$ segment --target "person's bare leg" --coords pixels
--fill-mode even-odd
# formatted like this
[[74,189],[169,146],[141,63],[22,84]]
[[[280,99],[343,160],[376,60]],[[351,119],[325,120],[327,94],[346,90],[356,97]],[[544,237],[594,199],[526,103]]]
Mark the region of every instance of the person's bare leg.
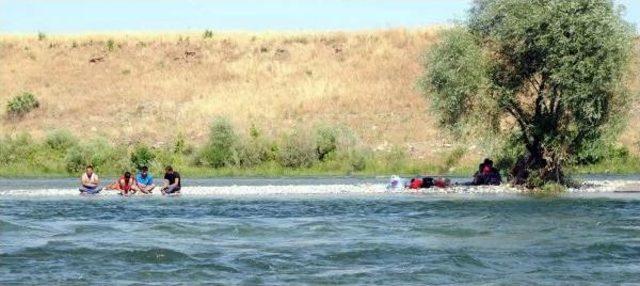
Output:
[[152,184],[152,185],[145,186],[144,189],[146,192],[147,193],[151,194],[153,190],[156,186]]
[[136,186],[136,190],[144,194],[148,194],[148,193],[145,188],[144,186],[136,185],[135,188]]
[[133,195],[134,194],[137,192],[138,192],[142,191],[140,187],[135,184],[134,183],[131,187],[131,191]]

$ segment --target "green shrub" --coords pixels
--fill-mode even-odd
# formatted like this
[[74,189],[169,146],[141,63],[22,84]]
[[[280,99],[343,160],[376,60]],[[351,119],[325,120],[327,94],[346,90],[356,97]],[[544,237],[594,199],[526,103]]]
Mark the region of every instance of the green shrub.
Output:
[[143,144],[137,144],[134,149],[130,156],[130,160],[133,165],[134,166],[139,169],[143,166],[149,166],[155,158],[156,156],[152,150],[147,146]]
[[49,133],[46,138],[45,142],[48,147],[53,150],[57,151],[66,152],[68,149],[77,144],[78,140],[72,133],[65,129],[56,130]]
[[385,154],[383,156],[384,163],[389,170],[390,171],[396,172],[402,169],[402,167],[406,164],[408,156],[404,148],[397,146],[393,146],[391,150]]
[[211,167],[217,168],[236,165],[238,158],[238,152],[239,138],[230,122],[225,118],[217,118],[213,123],[211,127],[209,139],[206,145],[201,152],[200,156],[205,163]]
[[119,146],[113,146],[103,139],[96,139],[84,144],[82,144],[71,147],[67,152],[64,159],[65,163],[65,169],[70,173],[75,173],[83,171],[85,166],[91,164],[97,172],[115,173],[119,174],[123,171],[131,169],[131,162],[129,157],[127,148],[123,145]]
[[205,39],[209,38],[213,38],[213,31],[207,29],[203,34],[203,38]]
[[[324,144],[325,153],[327,153],[324,160],[334,160],[342,163],[342,169],[349,172],[356,172],[365,170],[370,161],[373,159],[373,152],[360,144],[360,138],[349,128],[342,126],[325,127],[316,128],[317,139],[319,137],[325,139],[316,141],[319,151]],[[319,134],[323,136],[318,136]]]
[[528,192],[532,197],[541,199],[550,198],[555,198],[561,195],[562,194],[566,191],[566,186],[556,183],[547,183],[545,184],[532,190]]
[[28,133],[21,133],[14,137],[8,136],[1,140],[0,141],[0,164],[4,164],[6,165],[19,162],[26,163],[32,162],[36,153],[38,148]]
[[459,162],[466,153],[466,148],[462,147],[455,147],[449,154],[445,156],[445,160],[443,165],[440,170],[442,173],[447,172],[453,167],[459,163]]
[[600,141],[596,141],[590,143],[586,146],[580,150],[580,151],[576,156],[574,164],[579,165],[590,165],[599,163],[605,160],[627,160],[630,156],[629,150],[624,146],[619,147],[611,143]]
[[498,152],[495,156],[495,167],[504,172],[508,172],[512,167],[516,165],[518,158],[522,158],[526,153],[525,147],[518,142],[519,138],[519,135],[512,135],[503,142],[501,147],[498,148]]
[[339,131],[337,128],[329,126],[320,126],[315,129],[316,150],[318,155],[318,160],[325,161],[329,155],[337,150],[338,137],[340,136]]
[[7,105],[7,114],[12,117],[20,117],[28,113],[34,109],[39,107],[40,104],[36,97],[31,93],[27,92],[23,92],[23,93],[10,99]]
[[65,157],[65,168],[68,173],[77,173],[82,171],[89,162],[89,160],[83,147],[78,145],[76,145],[69,149]]
[[45,40],[46,38],[46,34],[42,32],[38,32],[38,40],[41,41]]
[[183,164],[183,160],[184,156],[182,154],[173,152],[176,150],[170,148],[164,148],[160,149],[154,149],[155,156],[153,160],[149,165],[149,168],[155,171],[162,172],[166,166],[170,166],[177,167]]
[[176,136],[176,137],[173,143],[173,153],[177,154],[188,155],[192,154],[194,151],[194,147],[191,145],[187,143],[185,136],[181,133]]
[[238,162],[241,167],[254,167],[266,162],[274,161],[277,157],[278,146],[273,141],[263,137],[261,133],[255,125],[252,125],[249,131],[250,138],[246,139],[243,139],[241,144],[238,145]]
[[360,171],[364,171],[366,168],[371,155],[361,151],[360,152],[356,151],[352,152],[350,155],[349,159],[350,158],[349,162],[353,171],[359,172]]
[[364,171],[367,167],[369,163],[373,158],[373,154],[370,150],[363,148],[354,147],[348,150],[339,152],[337,155],[336,160],[342,161],[346,165],[347,171],[354,172]]
[[532,189],[537,189],[542,188],[546,184],[543,178],[541,177],[540,170],[531,170],[525,184],[526,187]]
[[108,51],[113,51],[115,48],[115,41],[112,39],[108,39],[106,43],[106,47]]
[[297,130],[283,137],[282,144],[278,151],[277,161],[281,166],[291,168],[307,168],[312,166],[318,159],[315,143],[311,137],[300,130]]

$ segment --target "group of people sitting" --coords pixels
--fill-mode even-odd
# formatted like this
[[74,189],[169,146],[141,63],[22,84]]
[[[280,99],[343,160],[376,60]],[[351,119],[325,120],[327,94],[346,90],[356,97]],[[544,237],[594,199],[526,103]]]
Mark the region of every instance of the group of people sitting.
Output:
[[477,186],[482,185],[500,185],[502,180],[500,173],[498,169],[494,167],[494,162],[489,159],[485,159],[483,163],[479,165],[478,171],[474,174],[474,178],[472,184]]
[[[398,176],[393,176],[386,188],[390,190],[407,189],[412,189],[445,188],[450,187],[452,184],[448,178],[438,177],[415,177],[409,180],[402,179]],[[489,159],[485,159],[483,163],[479,165],[479,170],[473,175],[473,181],[467,183],[463,183],[460,185],[470,185],[474,186],[489,185],[501,185],[501,176],[499,170],[494,167],[493,161]]]
[[[149,172],[147,166],[142,166],[134,176],[127,170],[121,177],[111,184],[107,185],[104,189],[118,191],[122,195],[128,196],[136,193],[147,194],[151,194],[156,187],[154,183],[153,177]],[[82,194],[96,194],[103,190],[100,186],[100,181],[97,174],[93,171],[93,166],[89,165],[81,177],[81,186],[79,189]],[[179,173],[173,170],[172,166],[166,166],[163,183],[160,190],[163,195],[174,194],[179,194],[181,187],[181,178]]]
[[411,189],[415,190],[420,189],[426,189],[435,187],[440,188],[445,188],[451,186],[451,181],[447,178],[437,177],[439,178],[427,177],[415,177],[409,180],[403,179],[395,174],[391,179],[387,189],[393,189],[391,190],[400,189]]

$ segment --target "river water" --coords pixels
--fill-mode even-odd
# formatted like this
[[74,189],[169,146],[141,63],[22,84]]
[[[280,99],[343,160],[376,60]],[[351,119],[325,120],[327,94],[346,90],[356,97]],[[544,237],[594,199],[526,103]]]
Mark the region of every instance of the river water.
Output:
[[[603,284],[636,283],[640,280],[640,194],[632,193],[616,181],[635,182],[635,178],[612,178],[613,188],[578,190],[558,198],[537,198],[516,194],[504,188],[460,189],[447,193],[386,192],[381,178],[281,179],[249,179],[191,180],[180,197],[145,196],[124,198],[110,193],[88,197],[79,196],[74,188],[75,180],[0,180],[0,284],[110,284],[223,284],[269,285],[292,284],[365,284],[388,285],[461,284]],[[613,193],[618,187],[627,193]]]

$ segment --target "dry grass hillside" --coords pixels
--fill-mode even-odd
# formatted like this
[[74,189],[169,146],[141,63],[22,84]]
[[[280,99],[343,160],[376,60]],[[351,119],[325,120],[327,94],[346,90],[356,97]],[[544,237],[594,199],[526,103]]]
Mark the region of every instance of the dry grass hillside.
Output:
[[[421,55],[437,38],[437,27],[413,30],[390,30],[369,32],[296,34],[215,34],[206,40],[201,34],[137,35],[49,36],[43,39],[33,36],[2,36],[0,50],[0,102],[3,106],[0,130],[3,134],[24,131],[40,137],[52,129],[65,128],[85,137],[104,136],[124,142],[142,140],[151,144],[161,144],[172,139],[175,133],[181,133],[195,142],[202,142],[207,136],[209,125],[213,118],[220,115],[229,117],[237,127],[247,131],[253,123],[265,133],[280,134],[295,126],[309,126],[320,123],[338,124],[350,127],[371,147],[381,150],[393,145],[403,146],[416,158],[428,158],[437,154],[452,141],[440,135],[428,110],[428,104],[416,87],[416,80],[422,72]],[[41,107],[20,120],[6,119],[4,106],[9,99],[23,91],[30,91],[39,98]],[[631,125],[623,137],[623,142],[638,152],[640,112],[636,105]],[[636,78],[632,85],[640,85]]]

